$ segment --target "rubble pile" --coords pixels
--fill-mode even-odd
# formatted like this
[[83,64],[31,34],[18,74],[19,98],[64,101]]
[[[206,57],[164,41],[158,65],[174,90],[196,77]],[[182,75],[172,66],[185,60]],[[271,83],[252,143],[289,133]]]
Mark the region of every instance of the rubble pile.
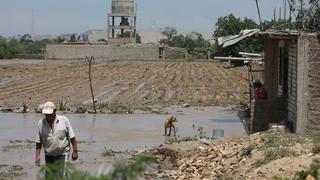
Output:
[[206,146],[199,146],[199,152],[189,157],[182,157],[177,160],[178,168],[179,169],[171,171],[170,176],[174,179],[180,179],[178,180],[187,179],[211,179],[214,177],[219,178],[223,178],[225,175],[230,173],[244,161],[247,159],[253,149],[254,146],[264,141],[260,136],[250,136],[249,139],[235,139],[228,142],[216,143],[211,144]]
[[261,179],[272,179],[275,177],[293,178],[297,172],[302,171],[309,167],[313,160],[320,159],[320,142],[308,136],[279,132],[266,132],[264,133],[258,133],[241,138],[236,138],[220,141],[204,140],[204,139],[193,141],[175,143],[154,149],[149,151],[157,157],[161,163],[156,170],[145,174],[145,179],[175,179],[180,180],[193,179],[197,180],[225,179],[248,179],[252,180]]

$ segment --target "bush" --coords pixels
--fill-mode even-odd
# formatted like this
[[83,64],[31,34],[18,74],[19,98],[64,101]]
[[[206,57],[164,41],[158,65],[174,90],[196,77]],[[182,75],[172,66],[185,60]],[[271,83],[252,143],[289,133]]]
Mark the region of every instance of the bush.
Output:
[[66,110],[68,102],[63,98],[59,100],[58,105],[59,110],[62,111]]
[[317,158],[316,161],[315,159],[311,165],[310,165],[309,169],[305,171],[301,171],[296,173],[295,178],[297,180],[303,180],[307,179],[308,176],[311,176],[315,178],[315,179],[319,179],[320,175],[320,162]]
[[87,108],[83,106],[78,106],[75,111],[75,113],[83,113],[87,112]]
[[108,107],[108,103],[104,102],[100,102],[98,105],[97,109],[100,110],[104,109]]

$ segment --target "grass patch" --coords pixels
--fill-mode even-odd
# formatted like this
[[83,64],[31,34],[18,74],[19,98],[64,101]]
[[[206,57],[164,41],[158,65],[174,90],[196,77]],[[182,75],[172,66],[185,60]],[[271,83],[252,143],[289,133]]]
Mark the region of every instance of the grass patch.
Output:
[[133,113],[132,109],[125,105],[119,102],[114,102],[110,104],[108,108],[112,114],[131,114]]
[[263,159],[256,161],[254,165],[258,167],[262,166],[263,165],[267,164],[272,161],[286,157],[293,157],[297,155],[297,152],[294,151],[283,147],[279,147],[277,148],[271,148],[267,150],[266,150],[264,159]]
[[304,144],[308,142],[308,138],[305,137],[301,135],[296,134],[284,133],[268,133],[263,136],[264,142],[264,143],[260,145],[259,144],[257,148],[265,152],[265,154],[264,158],[257,161],[256,161],[254,165],[258,167],[266,164],[272,161],[286,157],[291,157],[299,155],[299,153],[293,149],[292,149],[297,143]]
[[305,144],[308,140],[307,138],[300,135],[287,133],[268,133],[263,136],[264,142],[264,144],[260,146],[260,149],[264,149],[282,147],[290,147],[296,144],[297,143]]

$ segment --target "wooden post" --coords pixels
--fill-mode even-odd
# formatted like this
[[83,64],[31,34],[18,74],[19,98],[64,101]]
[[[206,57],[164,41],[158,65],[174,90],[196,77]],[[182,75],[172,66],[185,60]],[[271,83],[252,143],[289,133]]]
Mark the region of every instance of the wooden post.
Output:
[[248,78],[249,92],[249,100],[251,105],[252,97],[252,93],[253,95],[252,90],[251,84],[252,82],[252,64],[250,61],[248,64]]
[[92,84],[91,71],[92,61],[94,60],[94,56],[89,57],[91,58],[87,57],[85,58],[87,59],[89,66],[89,77],[90,87],[92,98],[93,105],[94,111],[95,114],[96,112],[95,100],[94,96]]

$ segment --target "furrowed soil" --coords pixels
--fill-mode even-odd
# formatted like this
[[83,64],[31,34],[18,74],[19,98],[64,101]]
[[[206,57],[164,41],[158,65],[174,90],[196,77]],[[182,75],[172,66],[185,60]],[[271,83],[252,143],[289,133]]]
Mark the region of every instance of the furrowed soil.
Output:
[[[205,106],[237,104],[246,100],[247,82],[246,80],[247,72],[245,67],[241,67],[229,69],[224,69],[221,64],[213,62],[172,62],[130,61],[121,61],[113,62],[100,60],[94,62],[92,69],[92,79],[95,98],[98,102],[118,102],[133,108],[166,106],[188,104],[196,106]],[[83,60],[71,61],[64,61],[60,60],[50,61],[41,60],[37,61],[8,60],[0,62],[0,105],[3,107],[15,107],[20,106],[24,103],[29,107],[36,107],[48,100],[58,103],[59,100],[65,99],[72,108],[81,104],[91,104],[91,94],[89,86],[88,65],[87,61]]]

